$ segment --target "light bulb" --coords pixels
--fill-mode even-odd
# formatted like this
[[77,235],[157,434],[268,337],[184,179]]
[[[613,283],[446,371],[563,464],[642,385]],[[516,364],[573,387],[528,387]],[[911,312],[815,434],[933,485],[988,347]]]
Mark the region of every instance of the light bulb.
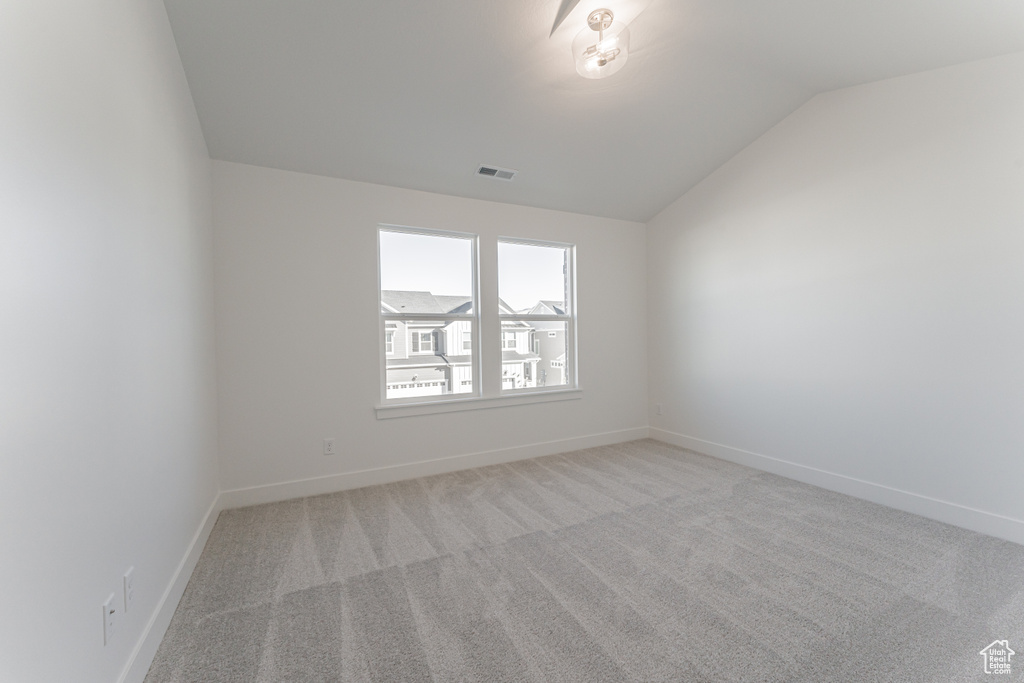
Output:
[[585,78],[594,79],[607,77],[621,69],[628,58],[629,32],[624,23],[615,21],[611,12],[607,10],[595,10],[588,19],[589,25],[578,34],[573,42],[572,48],[577,72]]

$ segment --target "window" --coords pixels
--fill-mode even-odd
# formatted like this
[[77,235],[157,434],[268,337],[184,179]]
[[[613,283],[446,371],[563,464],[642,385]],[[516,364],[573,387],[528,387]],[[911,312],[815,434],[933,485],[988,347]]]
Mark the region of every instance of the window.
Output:
[[431,354],[434,352],[433,339],[433,331],[417,331],[411,332],[411,353],[418,354]]
[[[492,237],[484,246],[492,254],[497,253],[497,268],[478,273],[479,235],[383,225],[378,227],[381,395],[378,417],[389,417],[530,402],[579,398],[576,388],[575,350],[574,245]],[[479,300],[482,277],[491,293],[497,284],[498,299]],[[484,343],[489,352],[480,353]]]
[[[575,371],[574,254],[572,245],[509,239],[500,239],[498,243],[499,316],[501,320],[503,365],[511,370],[506,376],[502,390],[540,389],[546,387],[576,387]],[[528,353],[519,352],[516,343],[509,344],[508,339],[515,339],[517,334],[532,334],[534,341]],[[535,367],[545,369],[543,373],[534,372]]]
[[[476,298],[476,235],[381,226],[379,230],[379,299],[384,352],[381,365],[382,377],[382,400],[388,404],[471,395],[478,392],[474,384],[474,364],[478,355],[472,347],[473,331],[478,325]],[[447,355],[447,349],[460,349],[457,356]]]

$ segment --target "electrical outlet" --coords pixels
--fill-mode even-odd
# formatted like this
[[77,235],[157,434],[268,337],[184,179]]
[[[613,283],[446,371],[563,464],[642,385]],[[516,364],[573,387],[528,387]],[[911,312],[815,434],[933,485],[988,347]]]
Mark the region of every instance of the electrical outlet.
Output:
[[135,581],[134,566],[128,568],[123,577],[124,611],[126,613],[130,610],[134,602],[134,579]]
[[663,415],[662,403],[658,403],[657,405],[656,403],[656,414],[659,415]]
[[335,455],[336,451],[335,438],[329,438],[324,440],[323,445],[323,451],[324,455]]
[[112,593],[102,605],[103,611],[103,638],[104,646],[110,643],[116,630],[118,614],[115,605],[115,595]]

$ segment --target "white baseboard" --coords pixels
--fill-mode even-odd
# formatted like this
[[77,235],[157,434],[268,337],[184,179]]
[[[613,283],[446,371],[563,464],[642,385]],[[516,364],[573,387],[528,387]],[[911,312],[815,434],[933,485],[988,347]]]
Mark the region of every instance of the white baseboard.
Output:
[[262,486],[222,491],[220,498],[222,510],[328,493],[490,465],[645,438],[650,435],[647,426],[623,430],[448,457],[414,463],[384,467]]
[[649,437],[725,460],[782,476],[974,531],[1024,545],[1024,521],[1015,519],[867,481],[684,435],[651,427]]
[[158,603],[157,607],[146,626],[119,679],[119,683],[142,683],[146,676],[185,589],[222,508],[219,493],[209,508],[176,570],[169,585]]

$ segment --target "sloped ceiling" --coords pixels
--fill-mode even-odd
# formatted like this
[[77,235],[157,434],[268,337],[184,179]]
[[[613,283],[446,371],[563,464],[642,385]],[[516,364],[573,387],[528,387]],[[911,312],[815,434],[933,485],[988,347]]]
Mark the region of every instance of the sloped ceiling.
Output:
[[[1024,2],[1017,0],[634,0],[580,3],[549,38],[561,0],[164,0],[212,158],[454,195],[640,221],[646,221],[811,97],[823,91],[1024,50]],[[590,81],[576,75],[569,46],[591,10],[607,6],[630,21],[631,52],[627,66],[609,79]],[[499,182],[474,175],[480,163],[518,169],[514,182]]]

